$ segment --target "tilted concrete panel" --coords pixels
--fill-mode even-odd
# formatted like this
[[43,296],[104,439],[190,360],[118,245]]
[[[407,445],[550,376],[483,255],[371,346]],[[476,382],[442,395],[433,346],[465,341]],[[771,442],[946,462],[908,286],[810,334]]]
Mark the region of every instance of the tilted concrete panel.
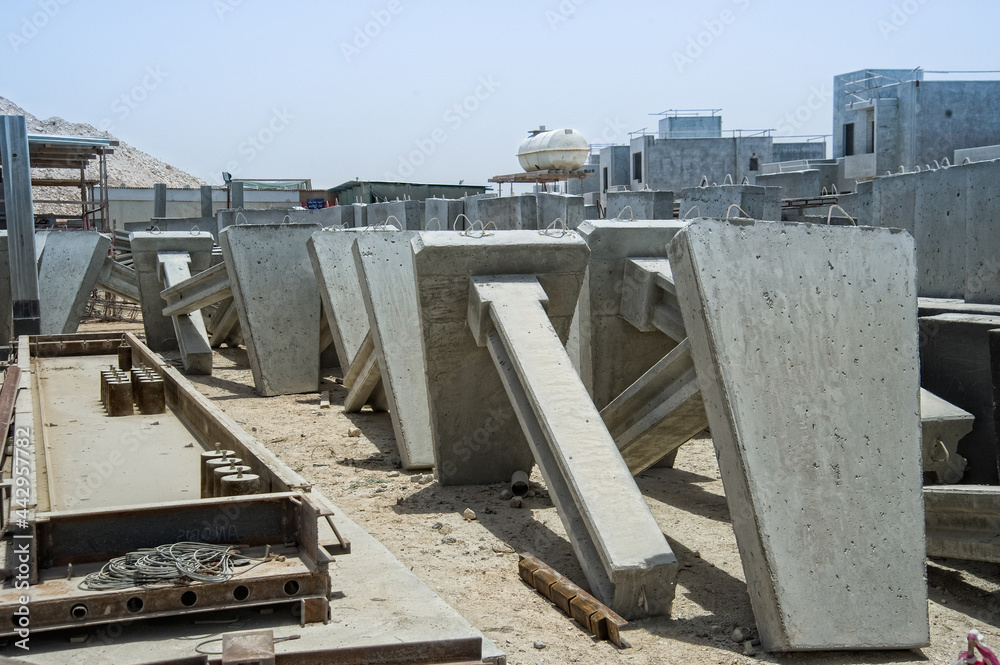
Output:
[[434,463],[432,437],[423,351],[419,333],[420,329],[412,253],[410,241],[419,234],[415,230],[391,233],[370,232],[358,234],[353,253],[373,341],[402,463],[405,469],[430,468]]
[[481,275],[536,275],[549,299],[548,315],[560,339],[565,343],[589,253],[586,245],[576,233],[549,236],[533,231],[498,232],[482,237],[445,231],[426,231],[412,241],[418,299],[437,476],[442,485],[506,482],[515,470],[530,470],[534,460],[488,351],[478,346],[467,324],[470,277]]
[[68,334],[76,332],[110,247],[110,238],[95,231],[55,231],[48,234],[39,266],[40,327],[42,334]]
[[307,249],[307,241],[321,227],[317,224],[232,225],[220,232],[220,242],[228,270],[256,388],[260,395],[269,396],[317,391],[319,383],[320,292]]
[[669,257],[702,391],[758,629],[766,650],[910,648],[928,644],[929,632],[925,572],[914,245],[910,234],[884,229],[701,219],[679,232],[670,245]]

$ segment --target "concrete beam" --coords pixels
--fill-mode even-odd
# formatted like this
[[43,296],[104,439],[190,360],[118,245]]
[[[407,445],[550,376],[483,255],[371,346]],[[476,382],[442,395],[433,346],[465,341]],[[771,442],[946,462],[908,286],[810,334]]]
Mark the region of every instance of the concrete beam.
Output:
[[959,441],[973,429],[974,415],[948,402],[922,388],[920,392],[920,408],[922,431],[922,455],[925,484],[943,483],[948,484],[959,483],[962,479],[968,461],[958,453]]
[[163,311],[163,316],[176,316],[199,311],[207,306],[232,297],[232,287],[225,263],[218,263],[200,273],[193,275],[188,279],[163,290],[160,295],[169,304]]
[[1000,563],[1000,486],[930,486],[923,489],[926,515],[926,546],[927,556],[952,558]]
[[425,377],[426,369],[419,334],[419,320],[415,279],[410,241],[418,234],[415,230],[392,233],[360,233],[352,249],[377,360],[403,466],[407,469],[431,468],[434,463],[430,414]]
[[40,329],[42,334],[68,334],[76,332],[110,249],[110,238],[95,231],[57,231],[49,234],[40,262],[38,279],[41,308],[40,313]]
[[[188,313],[172,316],[175,333],[185,372],[192,374],[210,375],[212,371],[213,354],[200,310]],[[158,268],[160,281],[168,290],[190,278],[191,256],[185,252],[159,252],[158,257]]]
[[690,349],[690,342],[685,339],[600,412],[602,418],[633,475],[640,473],[675,451],[683,444],[709,426]]
[[136,303],[141,303],[137,274],[135,270],[120,263],[109,256],[105,258],[96,280],[96,286],[121,297]]
[[210,267],[212,259],[213,236],[207,232],[131,232],[130,239],[134,266],[138,280],[143,321],[147,345],[156,352],[175,350],[179,348],[173,320],[162,313],[167,305],[160,294],[164,287],[160,278],[158,254],[162,252],[186,252],[190,257],[189,273],[203,271]]
[[546,312],[550,299],[535,276],[472,277],[468,311],[469,324],[478,345],[488,348],[535,459],[538,464],[594,595],[626,619],[669,614],[677,575],[677,561],[583,386]]
[[232,294],[238,308],[241,327],[258,393],[264,396],[315,392],[319,384],[320,293],[307,250],[307,240],[322,227],[316,224],[279,224],[275,225],[234,225],[220,232],[220,243],[232,286]]
[[698,219],[676,234],[669,248],[669,257],[700,383],[751,600],[764,648],[769,651],[920,647],[929,641],[924,555],[917,340],[916,273],[912,236],[890,229]]
[[561,341],[567,338],[589,252],[578,235],[549,236],[533,231],[514,231],[480,236],[444,231],[426,231],[413,240],[416,285],[432,425],[436,471],[439,482],[444,485],[507,482],[514,471],[531,469],[533,456],[487,349],[478,346],[468,328],[469,277],[481,275],[537,275],[550,300],[548,314]]

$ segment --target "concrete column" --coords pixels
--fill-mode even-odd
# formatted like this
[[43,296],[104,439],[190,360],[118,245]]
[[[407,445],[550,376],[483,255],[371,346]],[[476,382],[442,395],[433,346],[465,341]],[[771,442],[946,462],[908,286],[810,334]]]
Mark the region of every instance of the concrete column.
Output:
[[213,210],[213,198],[212,187],[208,185],[200,187],[201,201],[201,216],[204,218],[214,217]]
[[167,185],[162,183],[158,183],[154,185],[154,203],[153,218],[166,218]]
[[244,197],[244,192],[243,183],[240,181],[233,181],[230,183],[231,193],[231,197],[230,208],[234,209],[245,208]]
[[34,224],[29,155],[25,116],[0,116],[0,162],[3,166],[3,188],[6,219],[10,278],[11,302],[13,313],[13,337],[25,334],[38,334],[40,330],[39,292],[34,244]]

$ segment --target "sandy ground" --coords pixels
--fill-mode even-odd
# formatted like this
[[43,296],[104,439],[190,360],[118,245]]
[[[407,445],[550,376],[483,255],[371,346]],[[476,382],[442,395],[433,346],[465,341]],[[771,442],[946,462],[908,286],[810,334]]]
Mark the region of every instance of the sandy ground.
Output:
[[[340,370],[326,372],[322,387],[331,391],[331,408],[319,409],[319,393],[265,398],[256,395],[245,349],[217,351],[212,377],[188,377],[205,394],[380,541],[427,584],[507,653],[509,663],[701,663],[736,664],[763,662],[843,665],[866,663],[952,663],[964,644],[964,635],[974,626],[984,634],[986,645],[1000,647],[1000,565],[948,560],[927,562],[932,644],[920,650],[767,654],[751,643],[758,636],[711,440],[701,437],[682,447],[674,469],[651,469],[636,480],[681,564],[672,617],[630,622],[625,638],[632,646],[624,650],[594,638],[518,577],[516,552],[531,552],[579,584],[587,587],[555,509],[536,470],[532,495],[516,510],[501,495],[504,485],[444,487],[401,469],[389,415],[378,412],[343,413],[344,388],[333,381]],[[734,628],[740,628],[750,644],[737,644],[731,638]],[[466,507],[476,512],[474,522],[462,518]],[[80,331],[108,328],[88,323]],[[360,430],[360,437],[347,436],[352,427]]]

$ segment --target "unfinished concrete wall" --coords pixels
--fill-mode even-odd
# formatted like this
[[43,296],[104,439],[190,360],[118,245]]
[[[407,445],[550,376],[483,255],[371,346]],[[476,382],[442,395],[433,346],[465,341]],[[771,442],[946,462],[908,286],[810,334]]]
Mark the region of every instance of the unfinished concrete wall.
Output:
[[637,220],[673,219],[675,197],[673,191],[650,191],[626,191],[606,192],[606,219]]
[[[458,219],[465,211],[463,199],[426,199],[425,204],[425,224],[431,230],[446,230],[450,229],[463,230],[466,226],[465,218]],[[432,222],[435,218],[440,226],[435,227]]]
[[558,218],[562,220],[569,229],[576,229],[584,219],[584,213],[583,196],[542,192],[535,195],[537,200],[537,224],[539,229],[545,229]]
[[479,199],[478,204],[478,218],[485,224],[491,221],[495,223],[498,229],[505,230],[530,229],[538,229],[538,204],[535,194],[526,194],[501,197]]
[[676,234],[668,253],[704,399],[758,628],[766,650],[910,648],[927,644],[929,632],[924,571],[922,472],[913,240],[909,235],[883,229],[755,222],[696,220]]
[[757,175],[756,184],[760,186],[773,187],[781,187],[781,199],[794,198],[802,198],[819,196],[822,189],[819,169],[806,169],[806,170]]
[[627,187],[630,183],[630,149],[628,145],[601,147],[599,159],[601,185],[599,191],[605,192],[611,187],[623,186]]
[[781,221],[781,190],[777,188],[751,185],[720,185],[705,187],[691,187],[683,189],[680,203],[681,217],[685,216],[694,205],[699,209],[693,214],[708,217],[722,218],[744,216],[734,208],[730,213],[730,205],[738,205],[745,213],[748,218],[758,220]]
[[[640,190],[646,188],[654,190],[679,191],[684,188],[698,185],[704,175],[710,182],[723,183],[727,174],[732,176],[735,182],[741,182],[745,175],[753,183],[761,164],[772,162],[772,138],[765,137],[659,139],[649,135],[632,138],[630,146],[631,158],[630,190]],[[635,167],[638,153],[641,164],[642,178],[637,178]]]
[[408,201],[394,201],[389,203],[387,208],[388,216],[394,216],[399,222],[401,230],[418,231],[423,230],[425,220],[424,207],[424,201],[406,200]]
[[810,141],[808,142],[774,142],[772,145],[772,158],[773,162],[782,162],[802,160],[821,160],[826,158],[826,143],[818,141]]
[[486,199],[491,199],[496,197],[496,193],[485,193],[480,195],[466,196],[462,197],[463,204],[465,210],[464,214],[469,218],[470,222],[480,221],[485,222],[479,207],[480,202]]

